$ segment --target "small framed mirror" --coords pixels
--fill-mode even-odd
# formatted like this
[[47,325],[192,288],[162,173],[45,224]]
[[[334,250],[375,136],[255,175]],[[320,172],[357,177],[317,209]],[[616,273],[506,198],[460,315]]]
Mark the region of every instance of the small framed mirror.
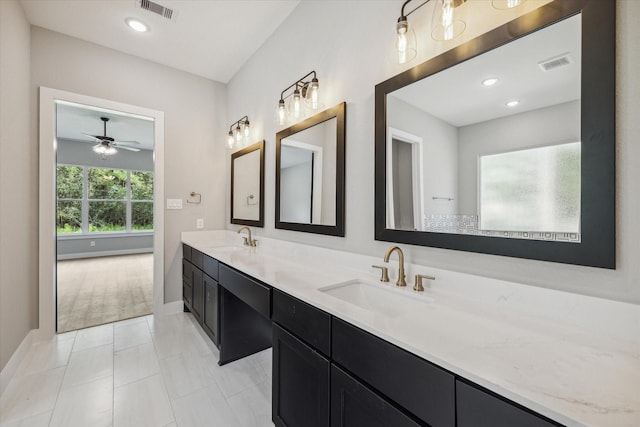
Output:
[[264,146],[265,142],[263,140],[231,154],[231,223],[235,224],[259,227],[264,227]]
[[341,103],[277,133],[276,138],[276,183],[275,228],[337,236],[344,236],[345,184],[345,129],[346,103]]

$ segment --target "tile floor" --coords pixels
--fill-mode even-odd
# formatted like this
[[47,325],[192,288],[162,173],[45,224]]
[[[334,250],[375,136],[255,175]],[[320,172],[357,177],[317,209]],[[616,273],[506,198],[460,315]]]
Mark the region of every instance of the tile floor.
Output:
[[99,427],[103,426],[126,427],[248,427],[273,426],[271,419],[271,349],[221,367],[217,365],[218,351],[195,323],[191,314],[179,313],[166,316],[146,316],[57,335],[53,340],[34,344],[21,364],[16,374],[0,398],[0,427]]

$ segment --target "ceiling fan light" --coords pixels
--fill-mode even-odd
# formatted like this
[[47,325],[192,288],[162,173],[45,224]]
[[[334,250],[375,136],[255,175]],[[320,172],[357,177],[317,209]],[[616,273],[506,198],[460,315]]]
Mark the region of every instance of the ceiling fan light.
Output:
[[125,18],[125,23],[132,29],[137,32],[145,32],[149,31],[149,29],[148,25],[147,25],[141,21],[135,18]]

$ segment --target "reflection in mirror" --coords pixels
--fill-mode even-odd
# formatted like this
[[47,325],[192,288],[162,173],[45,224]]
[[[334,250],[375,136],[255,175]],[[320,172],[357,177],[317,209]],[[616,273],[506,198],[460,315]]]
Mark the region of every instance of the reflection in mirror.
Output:
[[276,228],[344,236],[344,126],[345,110],[344,103],[316,115],[277,134],[276,152]]
[[333,118],[281,140],[281,163],[280,170],[281,176],[280,187],[281,191],[280,204],[280,215],[281,221],[290,222],[329,225],[335,225],[335,203],[336,129],[337,119]]
[[593,0],[567,0],[551,2],[376,85],[375,94],[375,240],[606,268],[616,268],[615,185],[615,147],[616,3]]
[[393,229],[574,242],[580,242],[580,158],[581,18],[579,14],[387,94],[387,228]]
[[264,203],[263,199],[264,189],[264,140],[243,149],[232,154],[231,167],[231,223],[236,224],[255,226],[260,227],[264,227]]

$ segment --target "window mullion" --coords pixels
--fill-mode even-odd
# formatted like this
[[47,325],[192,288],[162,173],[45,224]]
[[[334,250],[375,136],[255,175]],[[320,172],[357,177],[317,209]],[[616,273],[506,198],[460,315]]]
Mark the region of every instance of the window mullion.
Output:
[[81,229],[83,234],[89,232],[89,211],[88,195],[89,191],[88,186],[88,168],[85,166],[83,166],[83,183],[82,190],[81,215]]
[[132,229],[132,220],[131,215],[132,217],[131,196],[131,171],[127,169],[126,192],[126,231],[131,233]]

